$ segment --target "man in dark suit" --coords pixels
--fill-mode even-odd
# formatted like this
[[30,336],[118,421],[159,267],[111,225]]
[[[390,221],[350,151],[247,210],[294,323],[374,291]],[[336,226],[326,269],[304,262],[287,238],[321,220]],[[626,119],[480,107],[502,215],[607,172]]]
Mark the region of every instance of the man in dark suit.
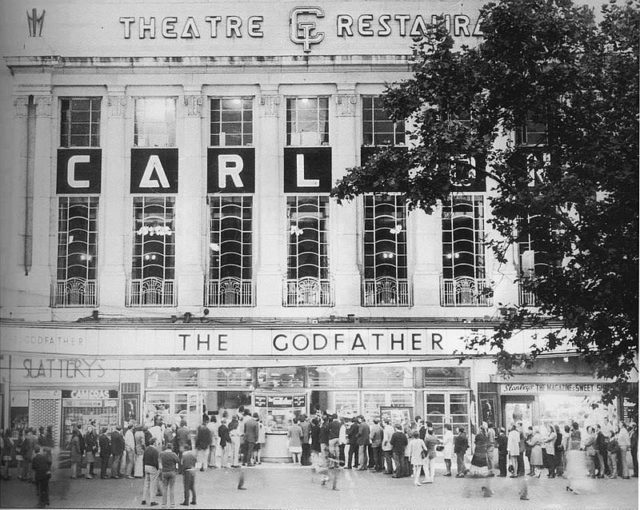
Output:
[[359,416],[358,419],[359,422],[357,438],[357,443],[359,448],[359,452],[360,462],[359,470],[368,470],[368,447],[370,443],[370,428],[368,424],[363,416]]
[[244,416],[245,429],[246,457],[246,462],[247,466],[254,466],[253,457],[254,447],[258,440],[258,432],[259,428],[258,421],[258,415],[256,412],[252,417],[247,409]]
[[357,418],[353,418],[352,423],[347,432],[347,435],[349,446],[348,460],[346,469],[352,469],[352,459],[353,461],[353,466],[357,468],[358,462],[358,449],[357,438],[359,430],[359,427]]
[[49,497],[49,480],[51,476],[51,460],[43,453],[42,453],[39,445],[35,445],[33,450],[35,454],[31,462],[31,467],[34,473],[36,488],[39,500],[39,507],[42,508],[50,504]]
[[[100,436],[98,438],[99,455],[101,460],[101,478],[103,479],[108,478],[107,473],[108,465],[111,454],[111,443],[110,439],[107,434],[107,427],[102,427]],[[112,469],[113,472],[113,466]]]
[[464,461],[464,456],[469,446],[468,440],[467,436],[463,427],[458,428],[458,435],[454,439],[454,453],[456,454],[457,462],[457,477],[464,477],[467,471]]
[[124,436],[122,434],[122,427],[118,426],[111,434],[111,453],[112,459],[111,477],[117,479],[121,478],[121,463],[125,448]]

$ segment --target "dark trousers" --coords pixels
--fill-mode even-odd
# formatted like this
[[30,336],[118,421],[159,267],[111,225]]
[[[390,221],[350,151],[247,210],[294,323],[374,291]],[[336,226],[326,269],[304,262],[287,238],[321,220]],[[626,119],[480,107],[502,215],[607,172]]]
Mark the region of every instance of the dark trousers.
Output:
[[[357,444],[350,444],[350,446],[348,456],[347,467],[349,468],[353,467],[357,467],[359,458],[358,451],[359,448]],[[353,460],[353,466],[352,463],[352,458]]]
[[633,477],[638,477],[638,467],[637,450],[635,451],[632,450],[632,460],[634,473]]
[[375,460],[373,452],[373,447],[370,443],[368,446],[368,468],[374,468],[375,466]]
[[44,478],[35,480],[36,488],[36,492],[38,497],[39,505],[40,507],[44,508],[44,506],[49,504],[49,477]]
[[498,461],[500,476],[502,477],[506,477],[507,475],[507,458],[506,453],[504,454],[499,454],[499,463]]
[[392,474],[393,472],[392,455],[392,450],[383,450],[383,455],[385,463],[385,473],[388,474]]
[[339,444],[339,462],[341,466],[344,466],[345,464],[345,452],[344,454],[345,449],[345,445],[343,444]]
[[305,466],[310,465],[310,451],[311,445],[308,443],[303,443],[302,446],[301,465]]
[[554,477],[555,477],[555,467],[556,469],[555,455],[547,454],[549,453],[544,452],[544,459],[545,465],[547,468],[549,472],[549,476]]
[[457,474],[460,475],[465,473],[466,471],[466,467],[464,461],[464,452],[460,453],[456,453],[457,469]]
[[253,464],[253,454],[255,447],[255,443],[253,442],[245,442],[246,447],[246,451],[245,462],[249,465]]
[[372,449],[373,467],[374,467],[376,471],[382,471],[383,467],[382,458],[382,451],[381,446],[372,446],[371,449]]
[[525,470],[524,457],[523,453],[520,453],[518,457],[518,463],[517,476],[524,476],[525,474]]
[[102,479],[107,477],[107,473],[109,462],[109,456],[104,457],[100,456],[101,462],[101,475]]
[[195,480],[196,473],[195,469],[186,469],[183,474],[184,496],[184,502],[189,502],[189,494],[191,491],[192,497],[191,503],[196,503]]
[[121,476],[121,468],[122,454],[118,454],[120,455],[112,455],[112,465],[111,474],[113,477],[117,477]]
[[408,470],[406,464],[404,453],[397,452],[393,451],[393,459],[396,465],[396,470],[393,477],[401,477],[408,476]]

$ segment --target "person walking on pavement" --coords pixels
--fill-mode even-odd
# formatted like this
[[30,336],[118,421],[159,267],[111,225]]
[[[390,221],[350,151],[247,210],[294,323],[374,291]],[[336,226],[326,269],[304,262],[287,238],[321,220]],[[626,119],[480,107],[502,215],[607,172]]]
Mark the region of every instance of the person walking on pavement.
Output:
[[289,428],[287,434],[289,441],[289,451],[291,455],[292,460],[294,464],[298,464],[300,462],[300,458],[302,450],[301,444],[302,436],[302,431],[300,427],[297,423],[297,418],[294,418],[292,424]]
[[623,479],[629,479],[629,469],[627,455],[627,451],[629,451],[631,444],[630,437],[626,423],[622,422],[620,426],[620,429],[617,435],[617,440],[619,447],[619,454],[621,459],[622,467],[622,475]]
[[391,443],[390,443],[394,430],[388,418],[385,418],[383,426],[383,437],[381,446],[384,459],[385,469],[384,473],[388,475],[393,475],[393,470],[392,451],[393,449]]
[[435,460],[437,455],[436,452],[436,445],[440,444],[440,440],[434,435],[433,426],[432,422],[426,421],[426,433],[423,441],[427,450],[427,454],[424,460],[425,482],[428,483],[433,483],[435,479]]
[[159,454],[159,465],[161,472],[161,478],[163,489],[163,497],[162,495],[163,508],[168,508],[167,503],[173,508],[175,507],[175,483],[179,461],[177,454],[172,451],[172,444],[167,444],[164,451]]
[[177,430],[175,440],[177,444],[177,452],[179,460],[181,461],[183,453],[188,450],[191,450],[191,438],[189,429],[187,426],[187,422],[183,419],[180,424],[180,426]]
[[146,447],[143,456],[144,477],[143,492],[141,504],[145,505],[149,500],[150,506],[155,506],[158,504],[155,499],[158,489],[159,463],[159,453],[156,445],[157,441],[156,437],[152,437],[149,446]]
[[517,429],[516,424],[512,425],[512,426],[508,436],[507,445],[507,450],[510,461],[510,465],[512,469],[511,477],[515,479],[518,475],[519,470],[520,444],[520,433]]
[[[303,466],[307,466],[311,464],[310,457],[311,453],[310,444],[310,422],[305,414],[301,414],[299,424],[301,428],[302,432],[302,448],[301,463]],[[259,421],[257,414],[254,413],[254,420]]]
[[460,478],[465,476],[468,470],[465,465],[464,456],[466,452],[469,447],[467,436],[463,427],[459,427],[458,431],[458,435],[454,438],[454,452],[456,456],[457,462],[457,473],[456,477]]
[[498,452],[498,457],[499,477],[507,477],[507,468],[508,446],[508,438],[506,434],[506,430],[502,427],[500,427],[496,442],[497,442]]
[[182,466],[183,481],[184,495],[184,499],[180,506],[189,506],[189,496],[191,493],[191,504],[196,505],[196,498],[195,483],[197,468],[197,458],[193,451],[187,450],[183,453],[181,462]]
[[134,435],[135,451],[134,474],[134,478],[143,478],[144,474],[143,465],[143,456],[146,446],[146,439],[143,428],[142,426],[138,426],[135,431]]
[[31,468],[33,469],[36,487],[40,508],[45,508],[45,506],[50,504],[49,497],[49,481],[51,477],[51,468],[52,464],[50,459],[41,450],[40,445],[34,445],[34,455],[31,461]]
[[111,454],[111,443],[110,439],[107,434],[107,427],[102,427],[100,436],[98,438],[98,442],[99,454],[101,461],[101,479],[105,479],[108,478],[107,473],[109,461]]
[[412,437],[408,444],[408,451],[411,465],[413,466],[414,484],[420,487],[421,483],[419,480],[423,465],[426,460],[427,449],[423,440],[419,437],[420,435],[418,430],[411,432]]
[[220,438],[220,448],[221,468],[227,468],[229,459],[231,444],[232,443],[230,434],[226,418],[222,418],[221,423],[218,429],[218,433]]
[[208,466],[208,457],[212,441],[211,431],[207,426],[208,416],[197,428],[195,442],[197,463],[200,465],[200,471],[205,471]]
[[368,456],[368,447],[370,443],[370,428],[368,424],[365,419],[362,415],[358,417],[359,426],[358,424],[357,442],[359,450],[359,458],[360,462],[358,470],[367,470],[369,461]]
[[216,416],[211,416],[207,426],[211,434],[211,443],[209,451],[208,462],[208,467],[218,468],[219,466],[218,458],[219,454],[219,444],[220,440],[218,435],[219,425]]
[[331,454],[337,459],[339,458],[339,440],[341,424],[336,414],[328,416],[330,421],[328,430],[329,436],[328,443],[329,447],[328,449]]
[[34,448],[36,444],[36,439],[32,428],[27,428],[23,443],[22,444],[22,454],[23,458],[21,479],[24,481],[33,481],[33,475],[31,469],[31,464],[34,454]]

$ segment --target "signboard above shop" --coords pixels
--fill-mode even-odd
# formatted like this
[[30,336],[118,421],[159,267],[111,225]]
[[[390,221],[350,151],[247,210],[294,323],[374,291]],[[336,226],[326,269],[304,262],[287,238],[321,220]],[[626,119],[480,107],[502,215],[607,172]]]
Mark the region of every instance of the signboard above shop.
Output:
[[3,4],[3,15],[0,20],[0,30],[5,36],[5,55],[48,55],[82,57],[206,56],[333,55],[410,55],[412,40],[424,34],[429,24],[442,15],[446,27],[458,45],[474,45],[482,36],[479,10],[484,2],[478,1],[448,3],[413,0],[399,1],[376,0],[345,2],[337,0],[324,0],[311,5],[295,1],[239,0],[234,2],[188,1],[104,2],[100,0],[86,0],[80,3],[73,0],[30,6],[27,10],[22,0],[5,0]]

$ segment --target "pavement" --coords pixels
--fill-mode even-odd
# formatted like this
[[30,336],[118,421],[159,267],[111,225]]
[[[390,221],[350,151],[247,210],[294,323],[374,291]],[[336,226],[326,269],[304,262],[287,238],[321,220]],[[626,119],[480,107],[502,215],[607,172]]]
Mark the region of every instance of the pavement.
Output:
[[[339,469],[338,474],[338,490],[334,491],[328,486],[322,486],[320,477],[308,467],[276,464],[263,464],[255,467],[232,469],[210,469],[205,472],[197,472],[196,481],[197,505],[183,508],[241,509],[245,508],[266,509],[361,509],[365,510],[388,509],[499,509],[538,510],[581,509],[617,510],[638,509],[638,479],[594,480],[592,492],[577,495],[566,491],[566,479],[522,479],[498,478],[469,478],[443,477],[443,471],[437,471],[435,482],[417,487],[411,478],[393,479],[388,475],[373,472]],[[141,505],[142,479],[69,479],[69,469],[58,469],[50,484],[51,508],[149,508],[149,501],[146,506]],[[0,482],[0,508],[34,508],[37,504],[35,486],[15,479]],[[182,476],[177,476],[175,501],[177,509],[182,508],[183,490]],[[523,483],[527,483],[529,500],[520,500],[519,491]],[[493,495],[489,498],[483,496],[482,487],[489,484]],[[244,475],[244,490],[238,490],[240,475]],[[161,504],[152,508],[161,509]]]

